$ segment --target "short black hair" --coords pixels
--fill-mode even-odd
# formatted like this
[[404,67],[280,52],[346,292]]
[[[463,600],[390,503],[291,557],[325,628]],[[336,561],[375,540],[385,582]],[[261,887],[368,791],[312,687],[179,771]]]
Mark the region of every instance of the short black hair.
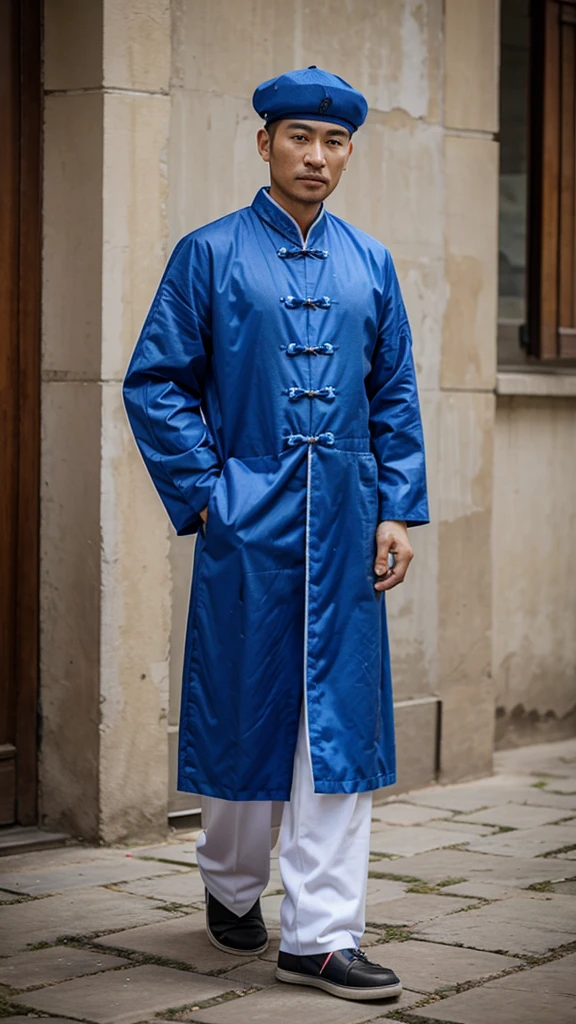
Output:
[[265,124],[265,128],[268,133],[270,139],[270,143],[272,146],[274,139],[279,122],[280,121],[273,121],[275,122]]

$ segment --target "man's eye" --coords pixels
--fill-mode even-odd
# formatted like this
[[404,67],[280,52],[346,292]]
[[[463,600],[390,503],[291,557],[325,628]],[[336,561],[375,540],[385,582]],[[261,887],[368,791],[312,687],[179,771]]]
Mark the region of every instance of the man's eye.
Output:
[[306,137],[303,135],[294,135],[293,138],[294,139],[298,141],[305,141]]
[[332,140],[328,140],[331,145],[336,146],[341,146],[342,144],[339,140],[333,139]]

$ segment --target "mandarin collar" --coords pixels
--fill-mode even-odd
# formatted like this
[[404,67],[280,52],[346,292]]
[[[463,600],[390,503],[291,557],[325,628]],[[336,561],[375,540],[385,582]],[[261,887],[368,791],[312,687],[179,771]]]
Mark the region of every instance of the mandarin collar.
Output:
[[324,204],[321,205],[317,215],[309,229],[305,243],[304,243],[301,231],[296,221],[277,203],[269,195],[269,187],[262,187],[255,196],[251,207],[258,216],[262,220],[298,247],[312,248],[314,244],[318,244],[323,236],[325,229],[325,211]]

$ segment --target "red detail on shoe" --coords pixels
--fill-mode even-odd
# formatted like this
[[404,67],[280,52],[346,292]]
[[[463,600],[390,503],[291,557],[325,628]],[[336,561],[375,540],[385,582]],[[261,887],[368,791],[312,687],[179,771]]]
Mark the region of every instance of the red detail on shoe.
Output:
[[320,970],[319,974],[321,975],[325,968],[329,962],[333,954],[332,950],[327,956]]

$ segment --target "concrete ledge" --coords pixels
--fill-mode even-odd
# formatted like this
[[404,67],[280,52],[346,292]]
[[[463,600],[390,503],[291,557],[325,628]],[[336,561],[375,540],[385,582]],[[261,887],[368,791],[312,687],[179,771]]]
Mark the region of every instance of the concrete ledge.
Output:
[[576,370],[572,372],[564,371],[555,373],[537,372],[501,372],[497,374],[496,395],[516,395],[550,397],[576,397]]
[[397,782],[374,793],[375,805],[391,796],[428,785],[436,780],[438,771],[438,756],[441,701],[434,695],[395,702],[394,706],[397,758]]

